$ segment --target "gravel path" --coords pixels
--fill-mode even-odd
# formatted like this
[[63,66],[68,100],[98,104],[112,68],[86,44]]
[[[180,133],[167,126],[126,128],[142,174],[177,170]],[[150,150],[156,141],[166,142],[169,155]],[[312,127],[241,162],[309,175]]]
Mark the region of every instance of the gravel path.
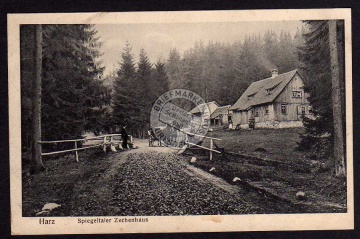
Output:
[[124,163],[119,168],[114,180],[112,182],[114,191],[110,204],[115,211],[115,215],[124,216],[132,215],[136,216],[145,215],[149,216],[154,215],[202,215],[235,214],[254,213],[256,210],[241,200],[237,195],[225,190],[221,187],[216,186],[204,178],[191,172],[183,161],[183,157],[170,153],[163,153],[150,152],[146,153],[132,153],[127,156]]
[[220,178],[189,165],[187,157],[176,154],[176,150],[164,147],[147,147],[147,141],[138,141],[137,142],[138,149],[108,155],[102,164],[108,165],[105,171],[92,177],[88,181],[77,184],[74,190],[74,194],[69,215],[77,216],[150,216],[173,215],[215,215],[264,213],[262,206],[250,202],[248,192],[244,191],[235,185],[231,185]]

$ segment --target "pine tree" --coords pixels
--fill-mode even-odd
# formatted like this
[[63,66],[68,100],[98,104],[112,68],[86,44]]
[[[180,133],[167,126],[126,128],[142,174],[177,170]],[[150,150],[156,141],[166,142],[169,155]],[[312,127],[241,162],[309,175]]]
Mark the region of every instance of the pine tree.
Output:
[[136,71],[135,64],[133,59],[132,48],[130,44],[126,43],[124,50],[122,54],[122,62],[120,63],[120,67],[117,73],[117,77],[114,83],[113,108],[113,119],[116,124],[127,124],[130,131],[135,131],[140,124],[141,123],[138,118],[138,114],[141,109],[139,101],[137,98],[138,94],[136,87]]
[[139,131],[141,135],[145,135],[143,131],[148,127],[150,116],[150,110],[152,105],[152,101],[153,93],[151,90],[151,86],[153,82],[152,75],[152,64],[150,63],[146,53],[144,49],[140,49],[139,60],[137,72],[137,84],[138,98],[141,109],[138,113],[140,124]]
[[263,39],[264,44],[263,45],[263,50],[266,57],[268,59],[272,62],[273,67],[278,68],[279,68],[280,64],[280,59],[279,61],[280,56],[279,51],[280,50],[278,38],[277,34],[273,31],[271,30],[269,30],[265,32]]
[[43,112],[42,116],[43,120],[43,139],[66,139],[78,137],[83,133],[86,122],[86,116],[89,108],[99,105],[97,92],[99,85],[97,81],[100,79],[103,69],[97,60],[100,45],[95,37],[95,32],[92,25],[46,25],[44,28],[44,42],[43,67],[44,71],[43,90],[44,94],[43,101]]
[[[76,138],[84,132],[84,126],[87,124],[89,108],[100,105],[105,101],[110,101],[105,96],[104,92],[108,90],[103,87],[100,80],[103,69],[97,59],[100,54],[99,50],[100,46],[99,39],[95,37],[96,33],[92,25],[42,25],[42,34],[37,34],[37,38],[42,38],[42,43],[40,47],[36,47],[34,29],[40,27],[33,25],[23,25],[20,29],[21,55],[22,116],[22,136],[24,144],[23,153],[29,146],[28,142],[30,138],[40,140],[39,136],[30,130],[29,124],[31,118],[35,119],[36,114],[32,114],[29,103],[32,95],[37,95],[32,93],[34,87],[30,84],[37,74],[41,79],[41,104],[36,104],[41,107],[41,140],[56,140]],[[60,149],[67,146],[58,143],[57,148]],[[35,53],[35,48],[40,53],[34,59]],[[41,57],[41,64],[36,64]],[[44,150],[49,145],[43,145]]]
[[170,51],[166,66],[168,78],[169,78],[169,85],[170,89],[180,88],[184,88],[183,75],[183,62],[180,55],[179,51],[175,48],[174,48],[170,50]]
[[263,66],[266,64],[272,64],[270,63],[265,63],[265,59],[262,56],[263,53],[258,50],[261,49],[261,44],[257,38],[248,37],[244,42],[239,50],[238,48],[237,54],[235,59],[234,76],[234,82],[232,88],[239,92],[243,93],[248,87],[252,82],[257,81],[264,78],[268,74],[268,70]]
[[298,68],[299,67],[297,58],[296,49],[294,42],[289,32],[281,31],[279,42],[279,52],[278,65],[277,65],[279,72],[287,72]]
[[[344,89],[343,87],[345,79],[343,68],[344,51],[335,48],[330,52],[329,31],[330,31],[328,21],[306,21],[309,30],[303,34],[305,41],[305,45],[299,48],[299,57],[301,61],[302,69],[305,81],[305,89],[310,95],[309,100],[313,108],[315,119],[304,119],[306,133],[301,136],[302,139],[299,145],[300,149],[304,149],[312,151],[316,157],[324,160],[335,157],[335,169],[340,166],[344,169],[344,163],[340,163],[339,157],[334,155],[333,149],[337,147],[341,147],[342,157],[345,157],[344,152],[344,142],[338,142],[334,146],[334,116],[338,120],[344,117],[342,113],[335,113],[332,106],[335,104],[340,105],[344,105]],[[332,96],[336,93],[332,90],[334,86],[332,82],[332,65],[337,68],[340,81],[339,86],[340,94],[335,103]],[[336,31],[340,33],[337,37],[332,38],[332,44],[336,43],[340,48],[344,44],[343,25],[341,21],[337,21],[337,27]],[[340,54],[331,61],[330,54],[335,51]],[[335,127],[340,127],[344,138],[344,125]],[[336,170],[336,173],[345,171],[346,170]],[[340,65],[333,64],[337,60]],[[338,133],[336,137],[340,137]]]
[[166,68],[165,67],[165,63],[163,63],[159,58],[155,65],[155,70],[153,76],[153,80],[154,86],[152,91],[154,92],[153,101],[162,94],[169,90],[169,80],[167,74]]

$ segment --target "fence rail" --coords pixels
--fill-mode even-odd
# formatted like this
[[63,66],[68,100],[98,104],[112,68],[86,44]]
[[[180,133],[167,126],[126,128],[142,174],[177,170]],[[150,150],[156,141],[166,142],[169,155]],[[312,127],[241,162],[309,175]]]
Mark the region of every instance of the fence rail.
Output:
[[[38,141],[38,142],[41,146],[41,156],[44,156],[57,154],[64,153],[75,152],[75,157],[77,162],[79,162],[79,156],[78,151],[87,149],[91,148],[102,147],[105,152],[106,152],[107,145],[111,147],[117,145],[119,146],[117,147],[121,147],[122,140],[114,140],[114,137],[119,136],[121,136],[121,134],[107,134],[109,135],[104,135],[92,137],[86,137],[82,139],[59,140],[49,141]],[[68,142],[74,142],[74,148],[72,149],[63,150],[43,153],[42,150],[42,145],[44,144],[61,143],[65,143]],[[79,148],[78,146],[78,142],[83,142],[94,141],[92,140],[96,140],[103,141],[100,143],[87,145],[87,147],[83,147]],[[128,141],[131,143],[133,142],[133,138],[130,134],[129,136],[130,140]]]
[[[220,151],[216,150],[213,149],[214,143],[214,142],[212,141],[217,140],[221,141],[222,139],[211,137],[200,135],[195,134],[183,131],[186,135],[186,138],[185,143],[189,149],[192,146],[204,149],[209,151],[209,159],[212,160],[213,156],[213,152],[217,153],[221,153]],[[210,139],[210,144],[209,148],[189,142],[189,136],[193,136]]]

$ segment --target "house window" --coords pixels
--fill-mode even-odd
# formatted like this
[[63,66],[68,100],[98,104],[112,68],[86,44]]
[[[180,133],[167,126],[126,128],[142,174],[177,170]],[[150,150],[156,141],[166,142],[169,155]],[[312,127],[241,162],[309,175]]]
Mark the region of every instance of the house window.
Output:
[[268,88],[266,88],[266,91],[268,95],[273,93],[277,87],[281,82],[278,83]]
[[305,113],[305,106],[303,106],[302,105],[301,110],[302,115],[305,115],[306,111]]
[[266,115],[269,114],[269,107],[267,106],[265,106],[265,113]]
[[302,96],[302,91],[292,91],[292,94],[293,98],[301,98]]
[[287,114],[287,105],[285,104],[281,104],[281,113],[283,114]]
[[257,108],[255,111],[255,117],[259,117],[259,112]]
[[251,94],[247,96],[247,100],[251,100],[254,96],[256,93],[252,93],[254,94]]

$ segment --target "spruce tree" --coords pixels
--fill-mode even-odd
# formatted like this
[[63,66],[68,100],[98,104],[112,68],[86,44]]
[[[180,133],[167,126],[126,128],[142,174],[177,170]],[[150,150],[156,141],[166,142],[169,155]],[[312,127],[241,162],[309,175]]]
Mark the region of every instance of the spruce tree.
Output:
[[87,118],[87,113],[90,108],[99,105],[98,93],[100,84],[98,82],[101,76],[103,69],[97,60],[100,54],[99,49],[100,45],[97,38],[95,37],[96,33],[92,25],[44,25],[43,78],[43,112],[42,116],[43,120],[43,139],[62,139],[77,138],[83,133]]
[[166,70],[165,65],[159,58],[155,65],[155,68],[153,76],[154,90],[153,89],[154,95],[153,100],[154,100],[162,94],[169,90],[169,81]]
[[138,118],[138,114],[141,109],[139,101],[137,98],[138,94],[136,87],[137,84],[136,79],[136,72],[135,65],[132,52],[132,46],[127,42],[122,54],[122,60],[120,64],[120,67],[117,72],[117,76],[113,84],[114,89],[113,102],[113,118],[115,123],[119,125],[122,124],[127,124],[130,131],[136,130],[141,123]]
[[170,89],[181,88],[185,87],[184,86],[183,79],[183,62],[181,58],[181,56],[179,52],[176,48],[174,48],[170,50],[169,57],[166,64],[167,73],[169,80],[169,85]]
[[[327,21],[306,21],[308,29],[303,35],[305,41],[304,45],[298,48],[299,59],[301,60],[301,69],[303,73],[305,81],[305,91],[309,93],[309,101],[313,108],[314,118],[305,118],[304,122],[306,133],[300,136],[302,139],[299,145],[299,149],[310,150],[318,159],[327,160],[334,157],[333,147],[342,147],[342,152],[344,152],[344,142],[339,145],[334,145],[334,117],[344,117],[343,113],[333,115],[333,103],[344,105],[344,89],[343,87],[345,80],[343,65],[344,52],[338,50],[338,59],[339,67],[337,65],[340,82],[339,86],[340,92],[340,102],[333,102],[333,94],[332,73],[330,57],[329,26]],[[341,21],[337,21],[337,27],[336,31],[340,33],[335,41],[340,48],[344,44],[343,25]],[[335,157],[335,168],[337,167],[336,163],[340,161]],[[342,131],[345,132],[344,125],[342,125]]]
[[140,50],[139,58],[138,67],[136,75],[137,79],[137,87],[138,99],[141,110],[138,113],[138,117],[140,124],[139,132],[142,136],[144,133],[144,129],[148,128],[148,125],[150,117],[150,110],[152,105],[152,101],[153,91],[151,91],[151,85],[153,84],[152,73],[152,65],[150,62],[144,49]]

